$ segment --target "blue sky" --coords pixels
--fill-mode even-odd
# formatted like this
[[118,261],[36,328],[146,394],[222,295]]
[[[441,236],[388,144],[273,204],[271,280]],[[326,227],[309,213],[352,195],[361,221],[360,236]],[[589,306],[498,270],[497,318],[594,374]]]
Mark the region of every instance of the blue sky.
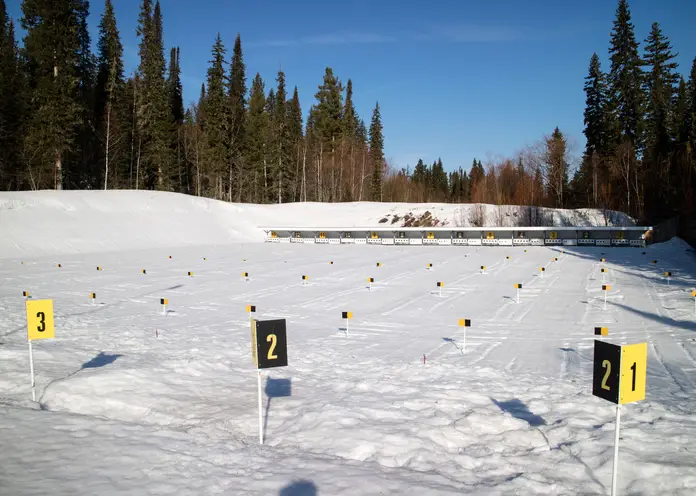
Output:
[[[210,48],[219,31],[228,49],[228,61],[236,32],[240,32],[249,79],[258,71],[267,83],[273,85],[276,72],[282,65],[290,88],[297,84],[304,113],[308,110],[327,65],[344,81],[353,79],[355,102],[361,117],[368,123],[376,101],[380,102],[385,132],[385,154],[394,167],[413,166],[420,156],[429,163],[441,157],[446,169],[469,167],[474,157],[484,161],[509,156],[558,127],[569,137],[578,156],[584,146],[583,125],[584,94],[582,87],[590,57],[596,50],[606,68],[610,32],[617,2],[612,0],[553,1],[547,0],[417,0],[272,1],[256,0],[161,0],[166,48],[180,46],[185,103],[197,99],[210,57]],[[644,40],[653,21],[659,22],[679,54],[680,72],[687,74],[696,55],[695,2],[688,0],[631,0],[630,4],[638,40]],[[126,69],[131,72],[138,64],[136,29],[140,0],[113,0],[125,51]],[[95,42],[103,4],[101,0],[91,0],[90,28]],[[8,1],[9,12],[17,20],[21,14],[20,0]]]

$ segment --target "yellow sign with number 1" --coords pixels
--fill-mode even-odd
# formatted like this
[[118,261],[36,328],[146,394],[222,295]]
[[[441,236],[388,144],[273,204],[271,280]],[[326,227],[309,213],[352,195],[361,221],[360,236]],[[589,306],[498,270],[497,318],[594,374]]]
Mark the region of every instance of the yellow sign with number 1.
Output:
[[42,339],[50,339],[55,337],[54,323],[53,304],[53,300],[28,300],[26,303],[26,309],[28,340],[30,341]]
[[643,400],[645,398],[646,380],[647,356],[647,343],[638,343],[640,344],[627,345],[621,346],[621,358],[620,403],[625,404]]

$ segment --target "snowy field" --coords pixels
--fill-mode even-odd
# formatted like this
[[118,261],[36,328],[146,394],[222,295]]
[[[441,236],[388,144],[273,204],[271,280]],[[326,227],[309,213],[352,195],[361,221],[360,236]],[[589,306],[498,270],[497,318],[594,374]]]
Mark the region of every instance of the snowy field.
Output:
[[[300,495],[445,494],[598,495],[610,492],[615,406],[591,395],[593,327],[609,327],[608,341],[621,344],[648,341],[647,399],[622,408],[619,493],[637,495],[696,495],[696,315],[691,289],[696,286],[696,257],[680,239],[643,249],[617,248],[515,248],[272,245],[259,243],[225,243],[211,235],[192,246],[181,246],[182,233],[171,232],[173,248],[163,248],[166,239],[154,238],[146,250],[132,244],[144,227],[136,225],[121,233],[122,250],[98,252],[100,236],[86,230],[82,244],[58,239],[52,255],[37,255],[38,240],[18,241],[29,228],[0,216],[0,337],[0,495],[222,494],[295,496]],[[257,305],[257,318],[287,318],[289,366],[263,372],[264,446],[259,446],[256,377],[251,358],[247,304]],[[56,339],[33,342],[38,402],[31,402],[23,291],[55,301]],[[601,266],[611,289],[604,311]],[[465,342],[458,318],[472,319]],[[347,333],[341,311],[354,312]],[[169,313],[162,315],[159,298],[169,298]],[[523,283],[520,305],[516,303],[515,283]],[[665,269],[674,273],[669,285],[663,276]],[[366,278],[377,279],[370,292]],[[435,283],[445,282],[441,297]]]

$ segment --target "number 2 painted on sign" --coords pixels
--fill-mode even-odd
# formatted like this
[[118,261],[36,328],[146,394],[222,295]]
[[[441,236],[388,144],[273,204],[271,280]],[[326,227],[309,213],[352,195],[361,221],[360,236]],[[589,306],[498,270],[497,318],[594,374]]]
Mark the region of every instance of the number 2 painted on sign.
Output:
[[44,332],[46,328],[45,316],[45,312],[38,312],[36,316],[40,319],[40,324],[37,328],[38,332]]
[[267,357],[269,360],[273,360],[278,358],[278,356],[274,354],[275,348],[277,344],[277,338],[276,334],[268,334],[266,340],[267,342],[271,342],[271,345],[268,352]]
[[608,360],[603,360],[602,365],[603,368],[606,368],[606,371],[602,381],[601,384],[602,389],[609,390],[610,390],[610,388],[606,383],[609,377],[611,370],[611,362]]

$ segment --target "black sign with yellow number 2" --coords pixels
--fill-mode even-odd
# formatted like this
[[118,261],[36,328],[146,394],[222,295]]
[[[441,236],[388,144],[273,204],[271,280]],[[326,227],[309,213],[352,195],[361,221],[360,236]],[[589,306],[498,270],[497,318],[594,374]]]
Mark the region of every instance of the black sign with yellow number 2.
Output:
[[287,366],[288,364],[287,345],[286,322],[285,318],[276,320],[265,320],[267,321],[254,320],[252,324],[252,353],[255,364],[258,369],[262,369]]

